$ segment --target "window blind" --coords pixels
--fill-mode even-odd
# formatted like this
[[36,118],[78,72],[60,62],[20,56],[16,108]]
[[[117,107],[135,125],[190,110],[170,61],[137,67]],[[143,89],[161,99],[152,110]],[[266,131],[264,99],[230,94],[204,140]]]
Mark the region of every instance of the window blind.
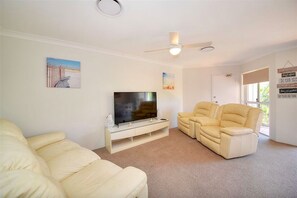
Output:
[[243,85],[256,83],[269,81],[269,68],[266,68],[262,69],[255,71],[243,74]]

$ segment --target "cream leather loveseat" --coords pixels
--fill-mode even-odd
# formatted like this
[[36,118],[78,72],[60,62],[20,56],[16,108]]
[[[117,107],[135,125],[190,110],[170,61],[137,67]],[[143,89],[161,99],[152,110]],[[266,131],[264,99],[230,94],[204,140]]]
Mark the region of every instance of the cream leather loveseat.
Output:
[[190,118],[196,117],[200,117],[205,116],[211,118],[215,118],[213,117],[217,114],[216,113],[218,106],[217,104],[210,102],[200,102],[198,103],[197,103],[193,111],[194,112],[182,112],[178,113],[178,128],[183,132],[193,138],[197,137],[196,136],[195,131],[195,125],[192,123],[190,123]]
[[220,106],[215,119],[204,117],[193,117],[190,119],[190,123],[195,125],[196,139],[203,144],[218,154],[222,156],[227,159],[243,156],[256,152],[259,132],[262,120],[262,113],[260,109],[251,107],[245,105],[239,104],[225,104],[227,105]]
[[100,157],[93,152],[65,138],[65,134],[60,132],[50,133],[25,139],[21,130],[13,123],[0,118],[0,197],[34,197],[38,198],[45,197],[76,197],[80,198],[97,197],[102,197],[106,198],[115,197],[148,197],[146,174],[142,171],[132,167],[128,167],[124,169],[108,161],[100,159]]

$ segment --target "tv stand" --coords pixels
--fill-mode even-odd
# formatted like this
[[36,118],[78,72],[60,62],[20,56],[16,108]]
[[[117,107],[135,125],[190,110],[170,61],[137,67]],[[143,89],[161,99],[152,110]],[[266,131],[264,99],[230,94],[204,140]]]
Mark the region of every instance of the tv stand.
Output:
[[106,149],[112,154],[132,147],[164,137],[169,135],[169,120],[148,120],[150,121],[134,122],[136,123],[122,125],[110,128],[106,128],[105,133],[105,139]]

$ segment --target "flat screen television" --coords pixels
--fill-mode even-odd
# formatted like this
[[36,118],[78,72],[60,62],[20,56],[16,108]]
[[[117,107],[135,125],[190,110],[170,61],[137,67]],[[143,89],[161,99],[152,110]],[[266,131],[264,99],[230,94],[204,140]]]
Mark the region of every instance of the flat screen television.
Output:
[[114,92],[114,106],[115,124],[117,125],[121,123],[129,122],[157,117],[157,93],[155,92]]

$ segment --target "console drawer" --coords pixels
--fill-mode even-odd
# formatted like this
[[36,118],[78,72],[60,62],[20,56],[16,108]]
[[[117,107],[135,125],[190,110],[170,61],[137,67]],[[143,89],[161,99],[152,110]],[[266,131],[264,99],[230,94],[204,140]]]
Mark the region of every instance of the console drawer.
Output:
[[143,127],[138,127],[140,128],[135,128],[135,136],[136,136],[148,133],[148,132],[147,128]]
[[148,128],[149,131],[147,132],[151,132],[156,131],[162,129],[166,127],[168,127],[168,123],[165,122],[163,123],[154,124],[149,127]]
[[131,129],[127,130],[114,133],[111,133],[111,140],[115,140],[127,138],[133,137],[135,134],[135,129]]

